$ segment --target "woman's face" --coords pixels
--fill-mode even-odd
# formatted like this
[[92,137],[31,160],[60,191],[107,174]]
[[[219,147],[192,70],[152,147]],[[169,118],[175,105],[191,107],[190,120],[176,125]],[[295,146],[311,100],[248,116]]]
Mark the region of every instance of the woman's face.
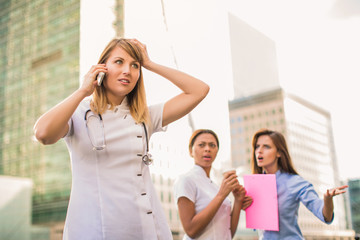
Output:
[[218,148],[217,143],[215,138],[212,134],[208,133],[202,133],[195,139],[194,144],[192,148],[191,155],[194,158],[195,164],[200,166],[204,168],[211,168],[211,166],[216,157],[218,150]]
[[268,173],[275,173],[278,169],[278,158],[280,157],[280,153],[278,153],[277,149],[272,140],[268,135],[261,135],[257,140],[255,148],[255,155],[257,163],[258,166],[263,168]]
[[121,103],[125,96],[131,92],[135,87],[140,75],[140,63],[134,59],[123,49],[119,47],[115,47],[106,62],[106,66],[108,70],[107,75],[107,79],[103,82],[106,89],[106,93],[108,98],[113,104],[117,105]]

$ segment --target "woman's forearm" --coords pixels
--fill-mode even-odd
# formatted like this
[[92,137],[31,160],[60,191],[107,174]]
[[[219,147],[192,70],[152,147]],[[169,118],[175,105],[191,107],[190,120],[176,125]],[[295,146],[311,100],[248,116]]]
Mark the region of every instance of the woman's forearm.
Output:
[[205,98],[208,93],[209,89],[208,85],[202,81],[185,73],[178,70],[174,69],[152,62],[151,62],[145,67],[149,70],[167,79],[183,91],[182,92],[165,103],[163,115],[163,127],[174,121],[186,115],[192,110]]
[[158,64],[154,62],[150,62],[146,67],[148,70],[160,75],[165,78],[172,82],[172,83],[178,87],[186,94],[192,95],[193,94],[199,97],[200,97],[204,98],[209,90],[209,86],[207,84],[200,80],[190,75],[178,70]]
[[242,205],[242,201],[235,201],[234,204],[233,209],[231,215],[231,226],[230,224],[231,230],[231,236],[233,237],[235,234],[237,229],[240,216]]
[[34,126],[34,132],[36,139],[40,142],[44,144],[52,144],[56,142],[65,135],[68,129],[68,122],[74,112],[78,106],[81,101],[87,96],[80,88],[71,95],[61,102],[52,108],[38,119]]
[[324,200],[324,205],[322,213],[323,212],[324,219],[326,222],[330,222],[332,220],[334,207],[333,202],[333,198],[331,197],[325,197]]
[[224,199],[223,199],[219,197],[215,197],[206,208],[193,217],[193,218],[190,225],[192,226],[190,232],[193,237],[191,238],[198,236],[206,227],[211,221],[219,209]]
[[331,189],[328,189],[324,195],[324,206],[322,211],[323,213],[324,218],[326,222],[331,222],[333,215],[334,206],[333,203],[333,197],[345,193],[347,188],[348,188],[348,185],[345,185]]
[[189,237],[194,238],[198,237],[212,220],[215,215],[219,209],[221,205],[224,200],[225,199],[221,197],[217,196],[209,203],[209,205],[200,212],[196,214],[195,213],[194,205],[187,199],[179,199],[178,204],[179,213],[182,224],[186,233]]

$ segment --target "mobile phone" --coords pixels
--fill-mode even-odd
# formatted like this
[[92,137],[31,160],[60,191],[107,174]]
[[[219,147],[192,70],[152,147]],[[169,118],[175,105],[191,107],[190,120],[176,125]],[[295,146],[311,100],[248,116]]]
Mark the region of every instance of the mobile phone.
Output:
[[98,86],[101,86],[103,79],[105,75],[105,73],[104,72],[100,72],[97,77],[97,82]]

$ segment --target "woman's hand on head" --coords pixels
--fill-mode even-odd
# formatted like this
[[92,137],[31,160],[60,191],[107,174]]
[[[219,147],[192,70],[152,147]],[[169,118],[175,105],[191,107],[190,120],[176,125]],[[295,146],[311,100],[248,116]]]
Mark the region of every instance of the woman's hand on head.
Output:
[[81,89],[85,92],[86,96],[90,96],[93,92],[97,84],[97,75],[101,72],[107,73],[107,69],[105,65],[106,64],[96,64],[98,65],[93,65],[88,72],[84,77],[83,81],[80,87],[80,89]]
[[131,42],[132,42],[137,46],[138,46],[141,52],[143,59],[142,66],[147,69],[149,65],[151,62],[151,61],[148,54],[146,45],[142,43],[136,39],[132,39]]

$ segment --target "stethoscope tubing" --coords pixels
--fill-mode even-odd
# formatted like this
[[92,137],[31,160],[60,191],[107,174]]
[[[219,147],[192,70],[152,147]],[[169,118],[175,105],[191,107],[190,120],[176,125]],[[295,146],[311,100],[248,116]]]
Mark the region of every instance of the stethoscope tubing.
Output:
[[[104,124],[103,119],[101,114],[97,114],[102,125],[103,131],[103,146],[97,147],[99,146],[95,146],[92,142],[89,131],[87,122],[88,120],[87,116],[90,111],[91,113],[91,109],[88,109],[85,113],[84,118],[86,126],[86,129],[94,150],[101,150],[105,149],[106,146],[105,141]],[[148,134],[146,126],[144,122],[142,122],[143,127],[144,129],[146,144],[146,153],[142,158],[143,162],[147,165],[149,165],[153,162],[151,154],[149,152],[149,141]]]

